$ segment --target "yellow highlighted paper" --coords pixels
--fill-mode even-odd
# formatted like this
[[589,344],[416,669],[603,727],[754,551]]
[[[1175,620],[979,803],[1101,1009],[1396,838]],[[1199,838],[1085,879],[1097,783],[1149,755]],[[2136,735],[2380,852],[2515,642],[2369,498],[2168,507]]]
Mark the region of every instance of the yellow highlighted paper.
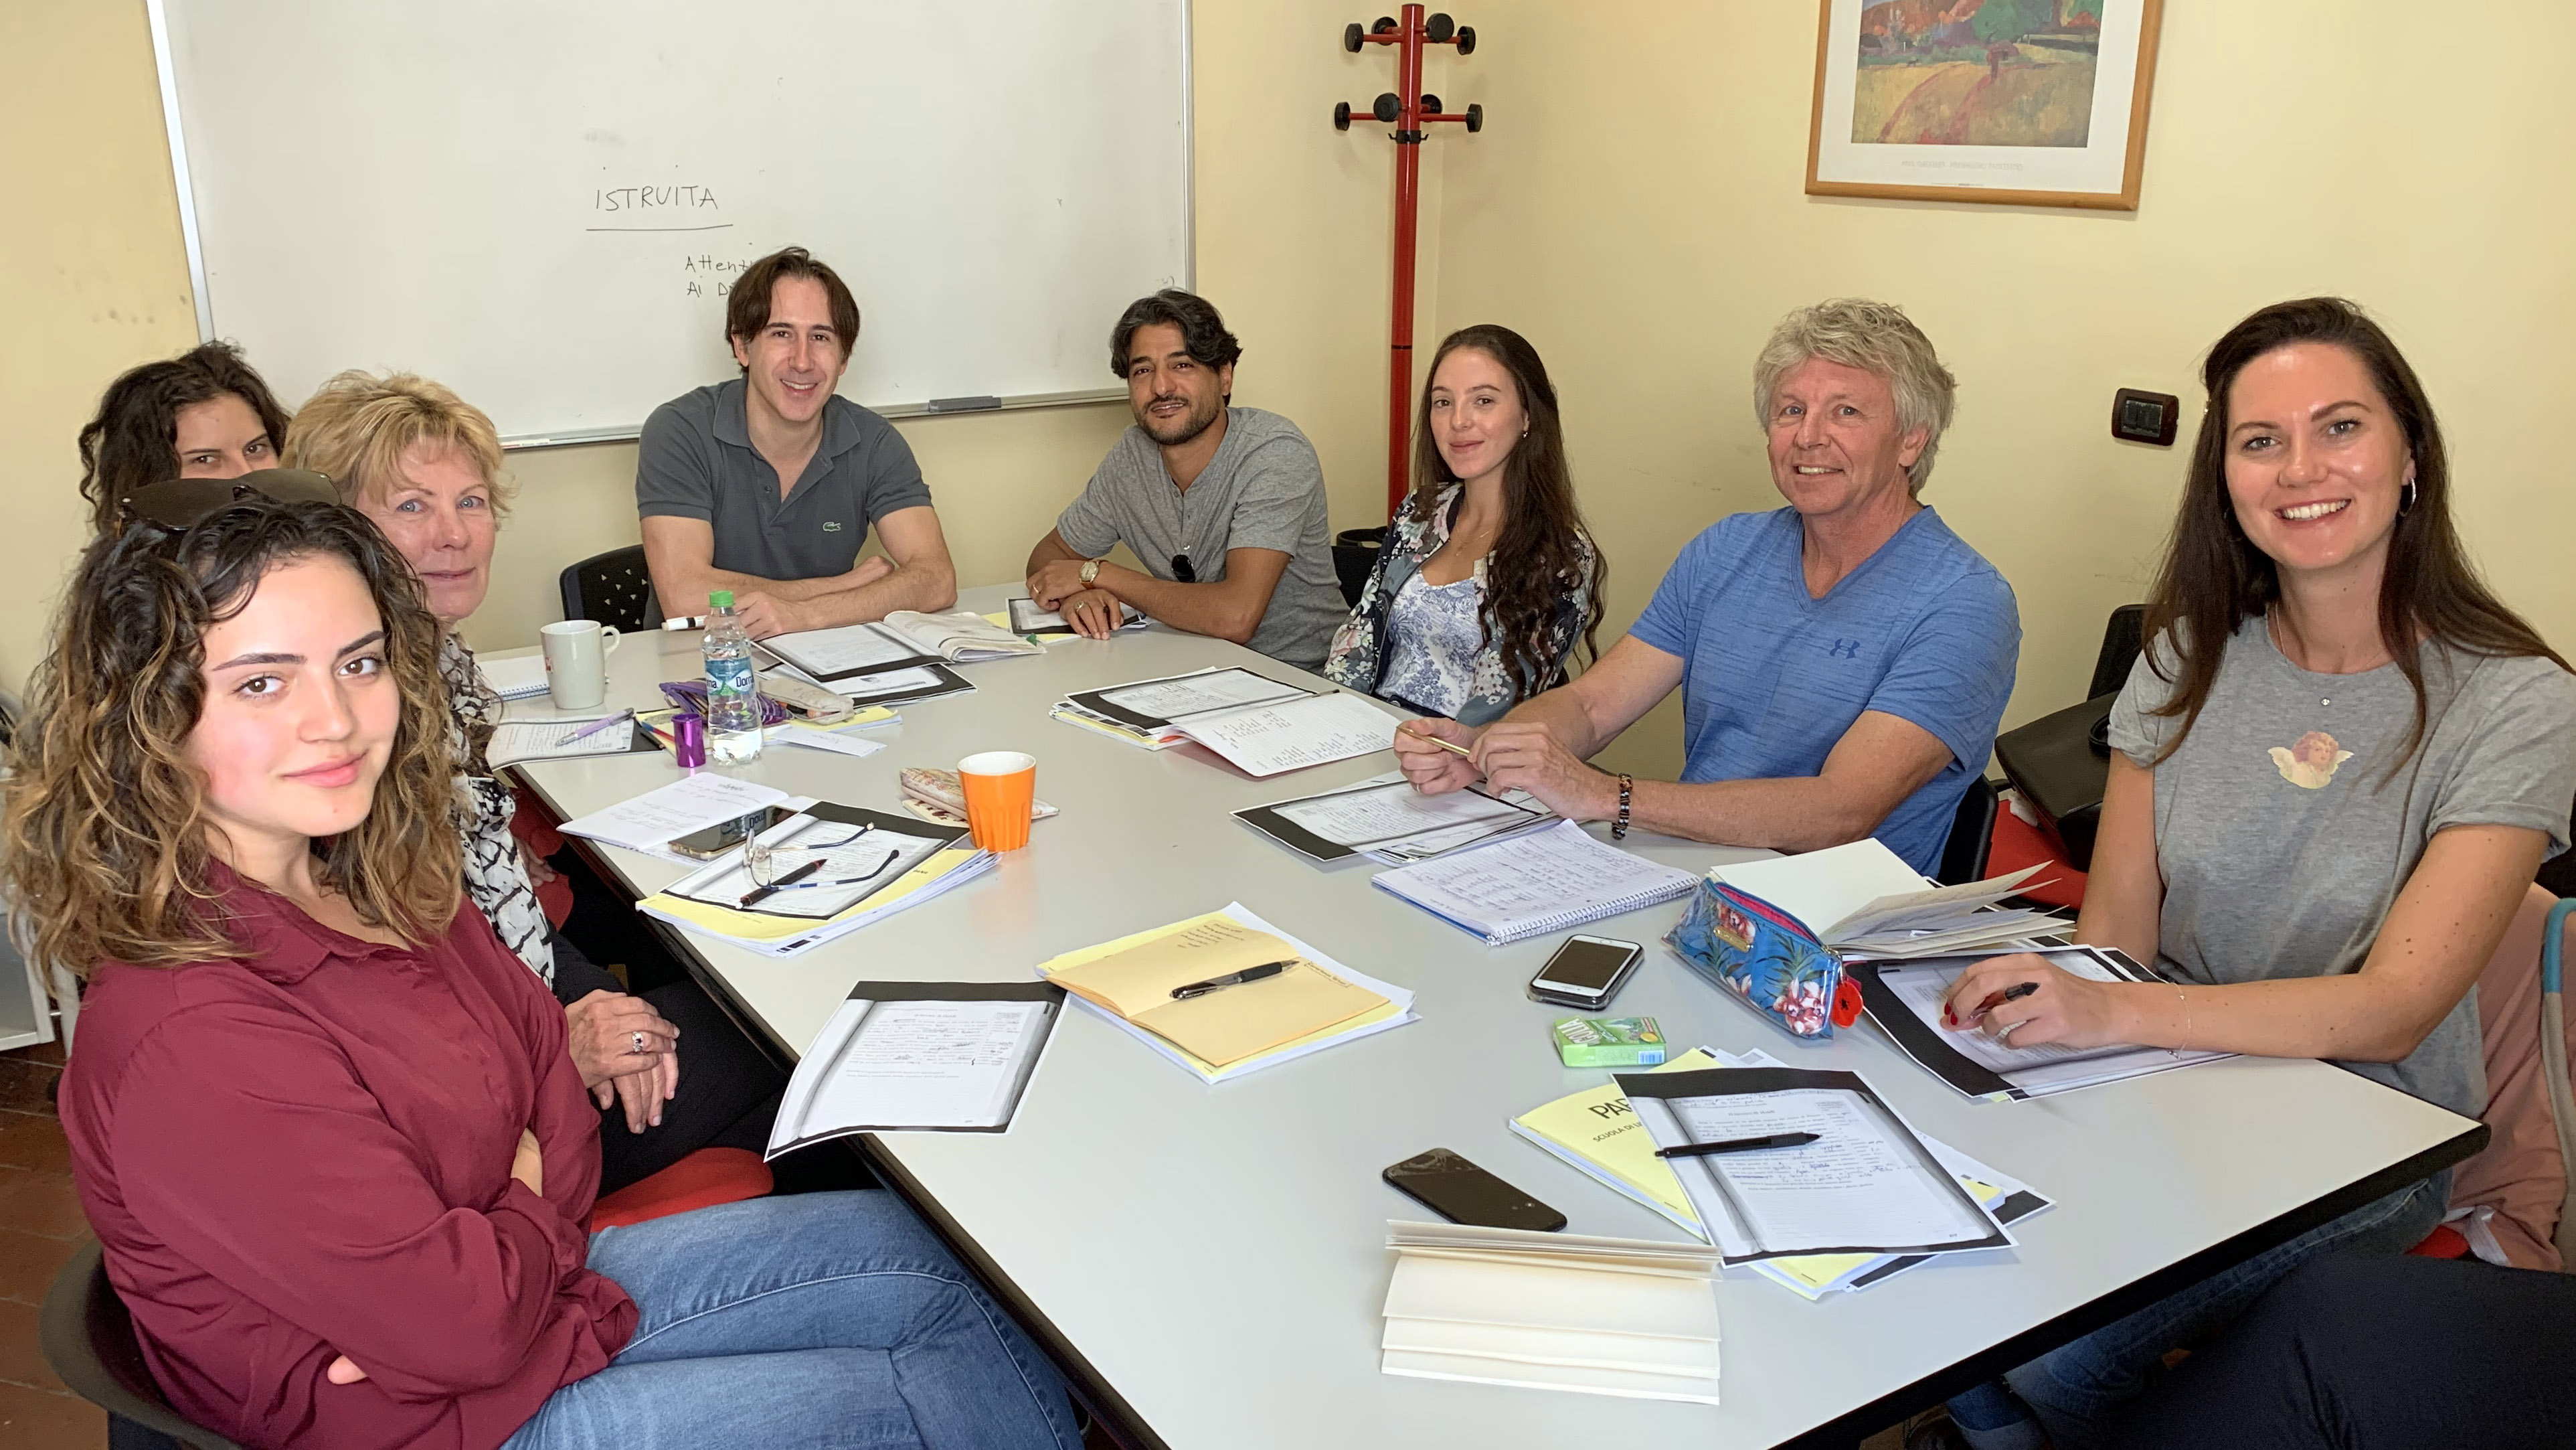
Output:
[[[1058,984],[1218,1069],[1334,1028],[1391,1004],[1387,998],[1335,976],[1301,956],[1283,939],[1253,929],[1221,912],[1119,942],[1079,963],[1060,958],[1040,969]],[[1282,960],[1291,964],[1278,975],[1184,999],[1173,998],[1175,988]]]
[[[1628,1104],[1615,1078],[1594,1088],[1553,1101],[1518,1117],[1521,1128],[1589,1162],[1655,1204],[1670,1217],[1699,1231],[1699,1221],[1681,1186],[1664,1160],[1655,1156],[1655,1143]],[[1652,1072],[1688,1071],[1724,1066],[1704,1049],[1693,1049]]]

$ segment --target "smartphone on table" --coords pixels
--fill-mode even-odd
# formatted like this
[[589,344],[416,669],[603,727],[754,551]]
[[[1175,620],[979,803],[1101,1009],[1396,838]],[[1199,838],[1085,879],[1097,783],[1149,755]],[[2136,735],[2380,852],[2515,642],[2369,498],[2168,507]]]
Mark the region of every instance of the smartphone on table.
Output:
[[1529,983],[1528,993],[1537,1000],[1584,1010],[1605,1009],[1642,959],[1642,948],[1636,943],[1595,936],[1577,935],[1569,937]]
[[1384,1181],[1450,1221],[1478,1226],[1543,1231],[1562,1230],[1568,1221],[1562,1213],[1538,1201],[1447,1148],[1435,1148],[1383,1169]]
[[786,819],[793,813],[783,806],[769,806],[674,839],[667,844],[670,850],[694,859],[710,860],[740,846],[754,834]]

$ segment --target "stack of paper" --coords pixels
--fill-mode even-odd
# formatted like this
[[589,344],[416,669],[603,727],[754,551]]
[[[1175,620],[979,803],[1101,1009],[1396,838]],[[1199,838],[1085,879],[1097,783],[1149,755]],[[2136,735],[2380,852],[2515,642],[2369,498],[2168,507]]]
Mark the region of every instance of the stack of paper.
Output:
[[1071,695],[1052,709],[1052,717],[1150,749],[1162,750],[1187,741],[1199,743],[1248,774],[1263,777],[1390,748],[1396,719],[1363,696],[1342,692],[1317,693],[1239,668],[1220,668]]
[[1382,1368],[1388,1374],[1709,1404],[1718,1404],[1719,1326],[1714,1284],[1716,1255],[1702,1246],[1441,1224],[1389,1222],[1388,1246],[1398,1254],[1385,1304]]
[[[1990,1037],[1974,1026],[1954,1030],[1941,1022],[1941,1008],[1952,981],[1988,953],[1853,964],[1850,969],[1872,1018],[1913,1059],[1966,1095],[2000,1101],[2026,1099],[2214,1061],[2233,1054],[2111,1044],[2087,1049],[2044,1043],[2024,1047]],[[2094,981],[2160,983],[2167,979],[2113,948],[2081,946],[2045,950],[2037,954],[2052,968]]]
[[789,801],[787,792],[708,770],[703,770],[618,804],[563,823],[561,832],[645,853],[658,853],[673,839]]
[[486,761],[494,770],[523,761],[625,753],[658,749],[647,736],[640,744],[637,726],[628,719],[605,724],[602,720],[541,722],[505,720],[496,726],[486,747]]
[[941,615],[900,610],[877,622],[775,635],[761,642],[764,649],[814,680],[835,688],[852,679],[874,679],[890,672],[943,663],[957,663],[1045,653],[1044,649],[968,611]]
[[999,1131],[1007,1127],[1048,1037],[1064,994],[1043,983],[887,983],[861,982],[804,1052],[782,1100],[766,1151],[769,1158],[827,1139],[860,1132],[902,1130]]
[[1573,822],[1560,820],[1552,827],[1379,874],[1373,883],[1496,945],[1560,931],[1683,896],[1693,889],[1697,878],[1593,839]]
[[2069,923],[2048,913],[2026,909],[1990,909],[2047,867],[2042,863],[2008,875],[1950,887],[1934,887],[1873,837],[1834,848],[1714,868],[1709,876],[1793,915],[1823,944],[1847,956],[1933,955],[2060,934]]
[[[1709,1237],[1668,1161],[1655,1155],[1656,1143],[1633,1112],[1619,1083],[1612,1081],[1533,1109],[1510,1122],[1511,1131],[1618,1193],[1650,1209],[1703,1240]],[[1752,1270],[1812,1300],[1828,1292],[1861,1290],[1927,1261],[1931,1255],[1844,1254],[1777,1257],[1754,1262]],[[2001,1223],[2011,1224],[2051,1206],[2051,1202],[2020,1182],[1937,1140],[1923,1138],[1926,1147]],[[1732,1055],[1700,1047],[1652,1071],[1675,1074],[1714,1068],[1777,1068],[1785,1065],[1762,1050]]]
[[993,854],[971,847],[965,829],[939,826],[907,817],[816,802],[761,833],[771,846],[812,852],[795,858],[808,877],[765,888],[752,878],[742,852],[731,852],[637,904],[644,913],[768,956],[789,957],[932,898],[983,873],[993,865]]
[[[2013,1238],[1858,1074],[1781,1068],[1742,1068],[1666,1073],[1621,1073],[1615,1079],[1658,1149],[1730,1145],[1730,1151],[1664,1158],[1727,1264],[1813,1254],[1931,1254],[2009,1246]],[[1812,1135],[1801,1144],[1732,1151],[1747,1140],[1794,1134]]]
[[[1039,609],[1032,598],[1016,597],[1009,600],[1002,619],[1013,633],[1021,635],[1071,635],[1075,632],[1059,611]],[[1140,612],[1122,602],[1120,631],[1146,628],[1152,622]]]
[[1422,795],[1398,772],[1389,772],[1335,792],[1235,811],[1236,818],[1314,861],[1327,862],[1362,855],[1394,866],[1424,860],[1545,826],[1555,816],[1523,791],[1495,796],[1472,789],[1437,795]]
[[[1163,1055],[1213,1084],[1415,1021],[1412,992],[1350,969],[1263,920],[1237,902],[1226,909],[1053,958],[1036,969],[1044,978],[1071,991],[1090,1009]],[[1184,1000],[1172,999],[1170,989],[1280,959],[1294,962],[1289,972]]]

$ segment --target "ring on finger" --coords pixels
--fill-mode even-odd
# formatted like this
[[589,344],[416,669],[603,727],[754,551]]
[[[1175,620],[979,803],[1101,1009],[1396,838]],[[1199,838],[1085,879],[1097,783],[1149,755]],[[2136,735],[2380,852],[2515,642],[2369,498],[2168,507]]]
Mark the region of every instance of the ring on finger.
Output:
[[1993,1033],[1994,1040],[2001,1042],[2006,1041],[2014,1030],[2020,1026],[2025,1025],[2031,1019],[2021,1019],[2002,1024]]
[[638,1030],[631,1033],[632,1053],[640,1055],[645,1054],[647,1050],[645,1034]]

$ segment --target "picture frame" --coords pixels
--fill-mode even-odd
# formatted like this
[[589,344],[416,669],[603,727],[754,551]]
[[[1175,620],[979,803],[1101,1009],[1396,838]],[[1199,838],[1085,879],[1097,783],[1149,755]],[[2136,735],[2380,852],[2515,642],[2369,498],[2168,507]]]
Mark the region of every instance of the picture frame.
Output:
[[1816,195],[2136,211],[2163,0],[1820,0],[1818,56],[1805,191]]

